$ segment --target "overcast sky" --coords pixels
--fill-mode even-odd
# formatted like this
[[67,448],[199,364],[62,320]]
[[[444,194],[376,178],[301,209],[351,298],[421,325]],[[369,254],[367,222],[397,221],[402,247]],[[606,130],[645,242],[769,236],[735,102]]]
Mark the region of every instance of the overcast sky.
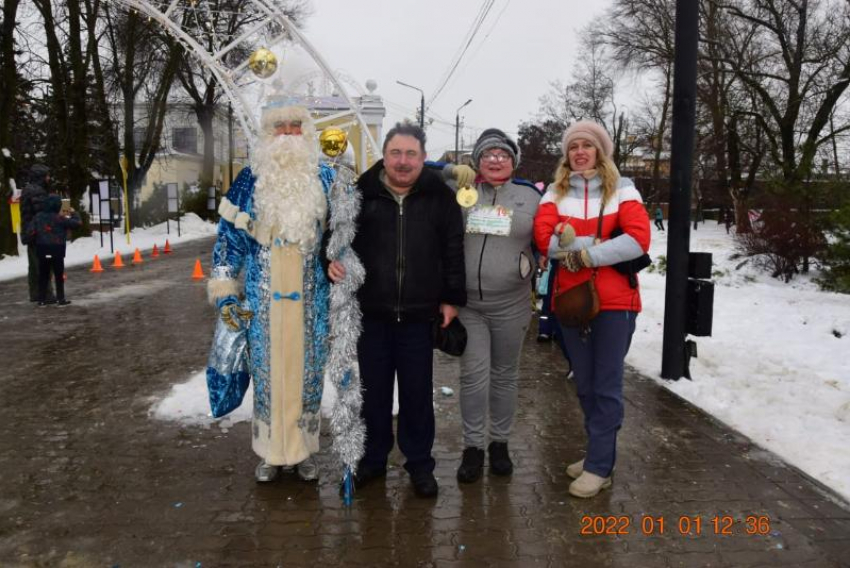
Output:
[[[515,137],[518,124],[534,116],[538,109],[538,98],[548,90],[549,81],[557,79],[568,80],[578,44],[577,32],[601,15],[609,0],[496,0],[452,77],[426,113],[426,117],[437,119],[428,129],[428,151],[431,158],[438,158],[445,149],[454,149],[454,122],[457,108],[469,99],[474,99],[460,114],[467,126],[463,133],[468,140],[487,127],[499,127]],[[388,111],[384,124],[384,132],[399,119],[413,116],[420,102],[418,91],[395,84],[399,80],[421,88],[425,93],[427,106],[485,4],[484,0],[430,0],[426,2],[378,0],[314,0],[314,13],[307,22],[304,31],[309,40],[335,69],[345,72],[363,84],[370,78],[379,83],[376,93],[382,96]]]

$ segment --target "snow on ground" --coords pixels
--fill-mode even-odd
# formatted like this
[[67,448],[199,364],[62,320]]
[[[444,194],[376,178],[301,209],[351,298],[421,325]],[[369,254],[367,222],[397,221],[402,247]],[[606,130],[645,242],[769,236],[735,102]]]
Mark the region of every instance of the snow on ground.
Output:
[[[127,238],[122,230],[116,229],[113,233],[114,250],[120,252],[125,263],[129,263],[135,249],[139,248],[146,258],[155,243],[161,251],[167,238],[172,245],[200,238],[216,235],[216,225],[203,220],[195,214],[189,213],[180,218],[181,237],[177,235],[177,220],[170,221],[170,235],[166,223],[146,228],[137,228],[130,232],[130,244],[127,243]],[[66,267],[81,265],[91,265],[94,255],[98,255],[105,269],[111,263],[115,253],[110,252],[110,238],[108,232],[103,234],[103,245],[102,247],[100,233],[94,232],[91,237],[80,238],[67,244],[65,263]],[[0,282],[27,275],[27,248],[19,243],[19,255],[15,257],[6,257],[0,260]]]
[[[660,379],[665,276],[648,270],[641,274],[643,312],[637,322],[637,331],[627,363],[757,442],[850,499],[850,382],[850,300],[848,296],[819,291],[810,277],[800,277],[786,285],[748,264],[736,269],[743,259],[734,259],[735,243],[722,227],[709,222],[691,233],[691,251],[713,252],[715,291],[713,337],[698,338],[699,357],[691,362],[692,381],[667,382]],[[239,410],[217,422],[210,417],[203,370],[191,376],[187,382],[175,385],[170,393],[151,408],[153,417],[228,429],[233,423],[250,419],[251,389]],[[124,246],[123,236],[116,233],[116,247],[123,253],[165,244],[165,225],[132,232],[132,247]],[[100,248],[98,239],[80,239],[69,246],[69,264],[89,263],[94,253],[109,258],[108,247]],[[183,237],[169,236],[172,243],[214,234],[214,226],[188,214],[182,223]],[[0,280],[26,274],[26,256],[0,261]],[[666,253],[666,233],[653,230],[652,257],[656,261]],[[328,384],[322,410],[327,416],[336,394]]]
[[[211,415],[207,393],[205,370],[201,370],[191,376],[188,381],[174,385],[169,393],[162,399],[155,402],[150,411],[151,416],[161,420],[175,420],[187,424],[193,424],[208,427],[213,424],[217,424],[225,432],[235,423],[250,420],[252,416],[253,388],[249,387],[239,408],[230,414],[218,420]],[[321,404],[321,412],[324,417],[329,418],[337,398],[336,387],[326,379]],[[394,395],[393,416],[398,415],[398,391],[396,382]],[[444,392],[442,396],[450,396],[454,393]]]
[[[655,272],[641,274],[643,312],[637,321],[637,330],[627,362],[644,375],[656,378],[661,384],[850,499],[850,386],[850,296],[820,291],[810,277],[800,277],[786,284],[747,264],[736,270],[744,259],[734,258],[735,244],[723,227],[710,222],[691,232],[691,252],[712,252],[715,288],[712,337],[698,338],[698,359],[692,359],[690,368],[693,381],[668,382],[660,379],[665,277]],[[654,230],[650,254],[655,261],[667,252],[667,233]]]

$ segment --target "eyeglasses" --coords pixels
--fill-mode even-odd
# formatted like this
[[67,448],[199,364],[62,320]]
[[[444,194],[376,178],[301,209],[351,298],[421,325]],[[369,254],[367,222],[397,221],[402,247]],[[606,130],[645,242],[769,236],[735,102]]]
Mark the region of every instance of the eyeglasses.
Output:
[[507,154],[499,153],[487,153],[482,155],[481,160],[491,162],[499,162],[499,163],[511,160],[511,156]]

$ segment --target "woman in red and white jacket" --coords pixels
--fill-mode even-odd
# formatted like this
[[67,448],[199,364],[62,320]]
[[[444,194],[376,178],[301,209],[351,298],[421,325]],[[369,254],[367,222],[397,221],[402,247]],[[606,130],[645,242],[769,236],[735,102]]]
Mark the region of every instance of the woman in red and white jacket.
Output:
[[[614,269],[612,265],[640,257],[648,250],[650,242],[649,219],[640,195],[630,180],[621,178],[612,160],[613,144],[603,127],[591,121],[579,121],[568,128],[563,135],[563,156],[556,171],[554,183],[550,185],[539,206],[534,223],[534,234],[538,249],[561,261],[555,283],[555,292],[567,290],[593,277],[600,301],[600,312],[590,323],[588,333],[576,327],[564,327],[563,331],[583,412],[588,440],[585,458],[569,466],[566,473],[575,479],[569,486],[569,493],[578,497],[591,497],[610,486],[616,455],[616,437],[623,420],[623,381],[624,361],[641,307],[639,288],[630,286],[628,277]],[[600,211],[602,216],[601,241],[595,241]],[[619,229],[623,233],[612,238],[612,232]]]

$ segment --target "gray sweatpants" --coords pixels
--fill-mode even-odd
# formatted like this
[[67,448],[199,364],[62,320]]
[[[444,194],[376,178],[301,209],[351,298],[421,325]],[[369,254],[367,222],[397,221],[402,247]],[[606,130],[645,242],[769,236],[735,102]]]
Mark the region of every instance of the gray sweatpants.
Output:
[[530,291],[526,289],[523,293],[502,301],[483,303],[473,302],[459,311],[459,318],[467,330],[468,340],[465,351],[461,358],[460,397],[464,447],[485,448],[485,422],[489,405],[489,429],[490,441],[507,442],[510,433],[517,404],[519,365],[521,347],[531,319]]

